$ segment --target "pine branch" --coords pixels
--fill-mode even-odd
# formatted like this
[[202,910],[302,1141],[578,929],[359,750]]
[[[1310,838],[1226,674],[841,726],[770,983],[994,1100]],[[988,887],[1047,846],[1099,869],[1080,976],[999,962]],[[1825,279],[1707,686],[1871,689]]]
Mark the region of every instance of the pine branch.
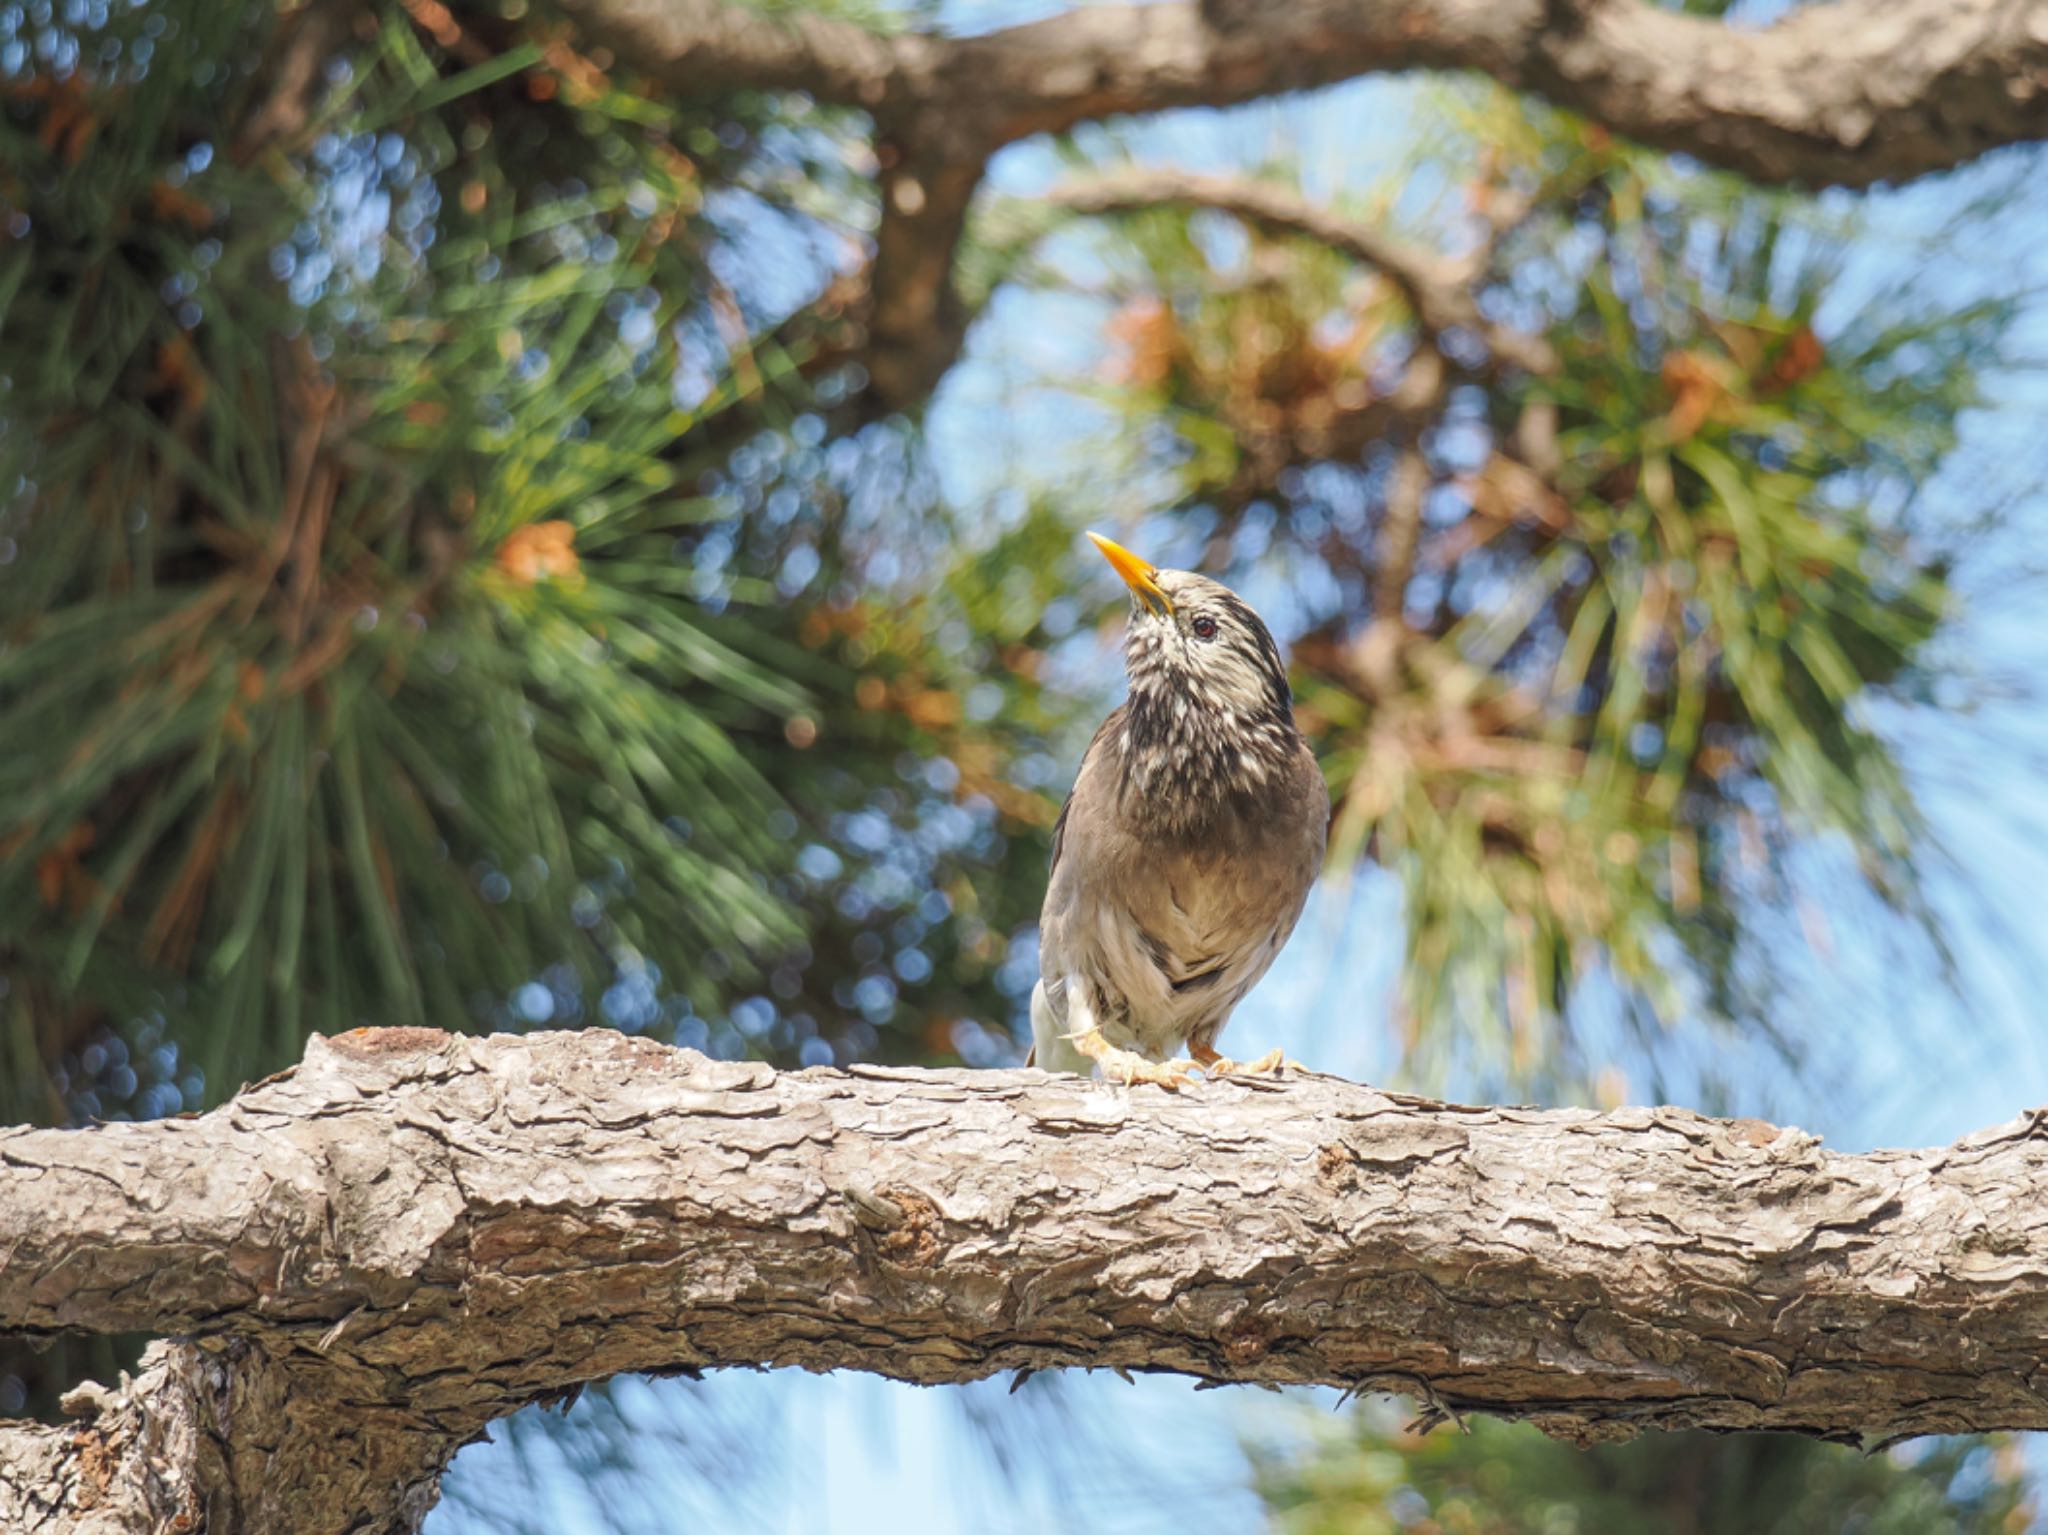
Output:
[[1225,212],[1268,229],[1301,235],[1386,275],[1407,301],[1426,337],[1433,343],[1449,330],[1462,329],[1479,338],[1496,358],[1535,374],[1550,374],[1558,368],[1555,353],[1543,339],[1490,320],[1480,310],[1469,269],[1407,245],[1368,224],[1324,208],[1282,187],[1243,178],[1210,176],[1170,170],[1127,170],[1054,191],[1046,201],[1074,212],[1096,214],[1132,211],[1160,205],[1200,206]]
[[[0,1523],[29,1529],[52,1508],[233,1508],[238,1531],[412,1530],[448,1457],[498,1415],[621,1371],[773,1364],[862,1369],[929,1384],[1072,1366],[1175,1371],[1204,1379],[1418,1392],[1442,1413],[1499,1412],[1581,1440],[1665,1427],[1774,1428],[1869,1444],[1917,1434],[2048,1427],[2039,1381],[2048,1233],[2035,1208],[2048,1163],[2039,1114],[1934,1151],[1833,1155],[1801,1132],[1659,1108],[1596,1113],[1436,1105],[1324,1078],[1119,1093],[1043,1073],[859,1068],[780,1075],[605,1032],[474,1039],[399,1028],[314,1040],[304,1064],[199,1119],[0,1134],[0,1328],[174,1333],[125,1392],[84,1392],[85,1430],[0,1429]],[[136,1514],[94,1528],[150,1529]]]
[[2048,136],[2048,0],[1841,0],[1801,8],[1769,27],[1748,32],[1635,0],[1525,0],[1477,6],[1451,0],[1178,0],[1158,4],[1093,6],[975,37],[874,33],[851,22],[804,13],[770,15],[714,0],[568,0],[568,8],[630,67],[690,96],[760,88],[797,90],[871,114],[883,163],[882,210],[870,280],[870,372],[876,405],[886,410],[918,407],[957,357],[971,316],[952,285],[953,256],[990,155],[1009,142],[1106,118],[1196,105],[1223,106],[1378,73],[1416,68],[1477,70],[1645,142],[1768,182],[1861,187],[1952,168],[1994,147]]

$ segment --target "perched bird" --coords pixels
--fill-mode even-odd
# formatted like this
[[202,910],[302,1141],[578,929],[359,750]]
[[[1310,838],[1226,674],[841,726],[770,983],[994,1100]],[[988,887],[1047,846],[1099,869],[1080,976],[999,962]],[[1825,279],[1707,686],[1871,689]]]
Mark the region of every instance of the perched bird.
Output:
[[1212,1075],[1280,1067],[1279,1050],[1246,1067],[1218,1054],[1214,1042],[1232,1010],[1271,964],[1295,925],[1324,854],[1330,812],[1325,782],[1293,718],[1291,692],[1280,654],[1265,624],[1245,602],[1218,582],[1192,572],[1156,569],[1120,545],[1093,533],[1089,536],[1131,589],[1132,605],[1125,654],[1129,698],[1104,721],[1091,742],[1055,828],[1051,872],[1040,920],[1040,979],[1032,995],[1033,1060],[1047,1069],[1086,1072],[1092,1060],[1110,1081],[1175,1086],[1195,1066]]

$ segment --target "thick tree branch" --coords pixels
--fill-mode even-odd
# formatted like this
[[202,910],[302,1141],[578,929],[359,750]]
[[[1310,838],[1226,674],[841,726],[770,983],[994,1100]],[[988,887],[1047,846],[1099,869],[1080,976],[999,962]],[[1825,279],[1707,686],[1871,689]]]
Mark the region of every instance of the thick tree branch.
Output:
[[151,1344],[139,1375],[116,1391],[88,1385],[66,1395],[65,1408],[82,1421],[69,1428],[0,1421],[0,1529],[11,1535],[411,1535],[437,1500],[441,1473],[463,1440],[446,1429],[425,1397],[418,1406],[395,1394],[375,1367],[329,1367],[314,1348],[274,1355],[244,1340]]
[[934,45],[918,34],[879,34],[852,22],[792,8],[769,12],[714,0],[565,0],[563,8],[598,32],[628,68],[656,75],[671,88],[696,96],[719,96],[735,90],[800,90],[824,101],[871,108],[906,90],[910,61]]
[[816,1071],[780,1075],[605,1032],[470,1039],[392,1029],[314,1041],[303,1065],[199,1119],[0,1135],[0,1329],[149,1330],[180,1335],[90,1431],[4,1430],[0,1520],[40,1493],[74,1498],[93,1467],[141,1466],[130,1451],[185,1413],[213,1428],[186,1447],[150,1450],[177,1498],[240,1500],[239,1530],[405,1529],[453,1448],[517,1405],[620,1371],[765,1364],[864,1369],[919,1382],[963,1381],[1014,1368],[1120,1366],[1224,1379],[1415,1390],[1442,1409],[1500,1411],[1582,1438],[1664,1425],[1791,1429],[1841,1439],[2048,1425],[2048,1121],[2037,1114],[1938,1151],[1832,1155],[1800,1132],[1658,1108],[1605,1115],[1434,1105],[1321,1078],[1120,1094],[1040,1072]]
[[872,379],[884,408],[917,406],[958,354],[969,317],[950,286],[952,254],[988,157],[1004,143],[1106,117],[1197,105],[1222,106],[1383,71],[1470,68],[1584,114],[1628,136],[1766,181],[1863,186],[1949,168],[1997,146],[2048,136],[2048,0],[1836,0],[1800,8],[1770,27],[1748,31],[1637,0],[1173,0],[1155,4],[1099,5],[979,36],[884,35],[815,15],[769,15],[713,0],[565,0],[630,66],[693,95],[747,88],[791,88],[872,112],[894,168],[884,193],[873,284]]
[[682,89],[789,88],[899,116],[923,109],[998,144],[1112,115],[1230,104],[1378,72],[1418,68],[1475,70],[1589,116],[1620,133],[1766,181],[1862,186],[1952,167],[1997,146],[2048,136],[2048,9],[2036,0],[1836,0],[1799,8],[1771,26],[1750,31],[1634,0],[1218,0],[1093,6],[979,36],[883,35],[813,16],[764,14],[706,0],[568,0],[569,9],[607,37],[627,62]]

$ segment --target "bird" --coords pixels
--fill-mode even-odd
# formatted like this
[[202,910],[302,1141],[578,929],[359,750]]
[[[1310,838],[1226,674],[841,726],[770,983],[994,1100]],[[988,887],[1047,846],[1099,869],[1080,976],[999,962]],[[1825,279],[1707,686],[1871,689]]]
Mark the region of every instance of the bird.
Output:
[[1197,1068],[1207,1076],[1280,1071],[1286,1063],[1278,1049],[1248,1064],[1220,1055],[1214,1043],[1233,1010],[1269,967],[1296,925],[1325,853],[1331,812],[1325,780],[1296,722],[1287,671],[1267,626],[1246,602],[1218,581],[1187,570],[1160,569],[1105,536],[1087,535],[1129,588],[1131,603],[1124,652],[1128,697],[1095,731],[1057,821],[1040,927],[1040,976],[1032,993],[1033,1065],[1083,1074],[1098,1066],[1107,1082],[1176,1088]]

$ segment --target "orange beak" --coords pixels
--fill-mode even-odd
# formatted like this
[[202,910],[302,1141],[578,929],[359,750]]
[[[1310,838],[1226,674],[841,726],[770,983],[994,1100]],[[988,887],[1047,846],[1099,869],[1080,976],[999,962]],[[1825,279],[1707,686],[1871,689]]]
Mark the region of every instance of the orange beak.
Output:
[[1087,535],[1139,600],[1162,616],[1171,615],[1173,605],[1156,581],[1156,568],[1119,544],[1092,531]]

